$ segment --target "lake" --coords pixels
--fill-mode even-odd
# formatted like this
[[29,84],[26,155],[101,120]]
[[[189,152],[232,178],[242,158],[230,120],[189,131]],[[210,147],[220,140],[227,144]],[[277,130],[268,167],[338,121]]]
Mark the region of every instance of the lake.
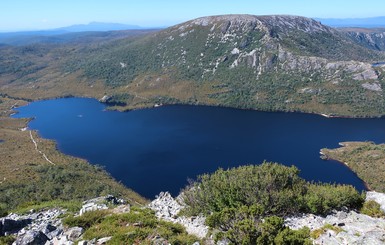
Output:
[[20,112],[12,117],[35,117],[29,124],[30,129],[38,130],[42,137],[57,141],[58,147],[63,153],[83,158],[94,164],[103,165],[112,176],[145,197],[152,198],[161,191],[170,191],[174,196],[188,183],[188,179],[195,179],[197,175],[214,171],[220,167],[225,168],[248,164],[258,164],[264,161],[273,161],[296,166],[301,170],[301,176],[308,180],[352,184],[361,191],[365,188],[361,180],[345,166],[336,162],[320,160],[320,148],[336,148],[341,141],[373,141],[377,143],[385,143],[385,119],[362,119],[326,118],[318,115],[295,113],[275,113],[215,107],[176,105],[127,112],[107,111],[105,105],[93,99],[81,98],[67,98],[35,102],[17,109]]

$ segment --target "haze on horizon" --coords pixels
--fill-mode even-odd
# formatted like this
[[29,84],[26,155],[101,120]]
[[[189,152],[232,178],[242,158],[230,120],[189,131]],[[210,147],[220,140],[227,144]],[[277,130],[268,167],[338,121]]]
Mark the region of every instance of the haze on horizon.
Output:
[[166,0],[162,1],[151,0],[137,1],[115,0],[104,1],[100,0],[74,0],[60,1],[38,0],[5,0],[1,3],[0,26],[0,31],[44,30],[79,24],[87,24],[94,21],[98,22],[119,23],[149,27],[161,27],[173,25],[178,23],[203,16],[229,14],[246,14],[261,15],[282,14],[297,15],[314,18],[360,18],[384,16],[385,1],[381,0],[362,1],[358,0],[316,0],[312,1],[304,0],[277,0],[273,1],[255,0],[240,0],[235,2],[231,1],[215,0],[205,1],[201,0],[189,1]]

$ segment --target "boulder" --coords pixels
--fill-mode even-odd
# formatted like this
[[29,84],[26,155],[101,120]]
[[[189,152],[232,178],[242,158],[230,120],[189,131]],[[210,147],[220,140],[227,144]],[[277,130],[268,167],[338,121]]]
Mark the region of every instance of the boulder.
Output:
[[84,230],[82,227],[73,227],[69,228],[65,233],[64,231],[64,235],[68,238],[67,239],[71,241],[75,241],[79,239],[82,234],[83,234]]
[[16,245],[39,245],[44,244],[49,240],[47,236],[43,233],[41,231],[29,230],[24,235],[20,236],[19,235],[14,243]]
[[201,238],[205,238],[208,232],[208,228],[205,224],[205,217],[197,216],[199,217],[183,217],[185,216],[178,217],[178,213],[185,207],[181,203],[176,200],[181,200],[181,198],[174,199],[168,192],[162,192],[147,206],[151,209],[155,211],[155,215],[160,219],[161,219],[175,223],[179,223],[185,227],[187,232]]
[[30,224],[32,220],[28,218],[24,219],[17,219],[9,218],[5,217],[7,218],[2,218],[0,221],[0,235],[5,235],[9,234],[16,233],[23,228]]

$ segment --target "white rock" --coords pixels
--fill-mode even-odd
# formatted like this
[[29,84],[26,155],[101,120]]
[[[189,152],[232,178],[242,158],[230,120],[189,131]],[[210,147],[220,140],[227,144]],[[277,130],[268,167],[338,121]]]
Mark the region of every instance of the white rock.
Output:
[[385,219],[373,218],[366,215],[360,214],[353,211],[348,212],[342,211],[337,211],[325,217],[310,214],[294,217],[289,217],[285,219],[285,225],[296,230],[305,227],[309,227],[312,231],[320,228],[327,224],[341,228],[343,230],[338,233],[329,230],[314,241],[317,244],[385,244]]
[[366,194],[366,200],[373,200],[380,204],[382,210],[385,212],[385,194],[373,191],[368,191]]
[[205,224],[205,217],[183,217],[185,216],[177,217],[177,216],[181,209],[185,208],[179,203],[167,192],[161,192],[156,199],[151,202],[148,207],[155,211],[155,215],[160,219],[161,219],[175,223],[179,223],[185,227],[187,232],[190,234],[196,235],[197,237],[202,238],[206,237],[208,232],[208,228]]
[[97,244],[101,244],[99,245],[105,244],[113,238],[111,237],[103,237],[105,238],[101,238],[97,240]]

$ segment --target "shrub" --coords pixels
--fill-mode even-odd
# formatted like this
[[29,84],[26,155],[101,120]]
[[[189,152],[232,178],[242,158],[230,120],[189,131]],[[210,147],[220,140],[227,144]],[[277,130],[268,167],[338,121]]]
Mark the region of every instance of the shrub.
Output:
[[251,165],[234,168],[227,170],[220,169],[211,175],[207,174],[203,175],[198,178],[198,182],[194,183],[183,192],[184,200],[189,207],[188,212],[195,215],[200,213],[207,214],[223,210],[225,208],[245,206],[250,206],[257,203],[263,209],[265,214],[284,215],[298,211],[301,207],[301,199],[306,190],[303,180],[298,176],[299,170],[294,166],[288,167],[274,163],[264,163],[258,166]]
[[0,245],[7,245],[14,244],[12,243],[16,240],[15,237],[11,236],[0,236]]
[[381,210],[381,208],[380,204],[373,200],[369,200],[364,203],[363,206],[360,211],[362,213],[368,215],[372,217],[379,218],[385,218],[385,212]]
[[104,218],[108,212],[109,211],[103,210],[96,210],[98,211],[87,212],[80,216],[74,217],[68,217],[63,220],[63,223],[68,226],[72,227],[76,226],[81,227],[85,229],[87,229],[91,227],[96,224],[101,223]]
[[210,175],[206,174],[199,177],[197,182],[193,183],[185,189],[182,195],[184,201],[187,206],[186,214],[196,215],[203,214],[207,216],[206,222],[208,226],[217,229],[216,239],[225,238],[235,244],[309,244],[309,229],[293,231],[283,225],[283,216],[300,212],[308,212],[318,214],[325,214],[334,209],[349,208],[361,208],[364,198],[360,193],[351,186],[314,183],[307,182],[298,176],[299,171],[295,166],[289,167],[273,163],[264,162],[260,165],[243,166],[226,170],[220,169]]
[[354,187],[347,185],[318,184],[309,184],[307,187],[307,192],[305,196],[304,195],[306,211],[312,213],[321,214],[325,214],[329,213],[332,209],[341,209],[342,207],[346,207],[352,209],[357,209],[361,207],[364,201],[364,199],[357,191]]

